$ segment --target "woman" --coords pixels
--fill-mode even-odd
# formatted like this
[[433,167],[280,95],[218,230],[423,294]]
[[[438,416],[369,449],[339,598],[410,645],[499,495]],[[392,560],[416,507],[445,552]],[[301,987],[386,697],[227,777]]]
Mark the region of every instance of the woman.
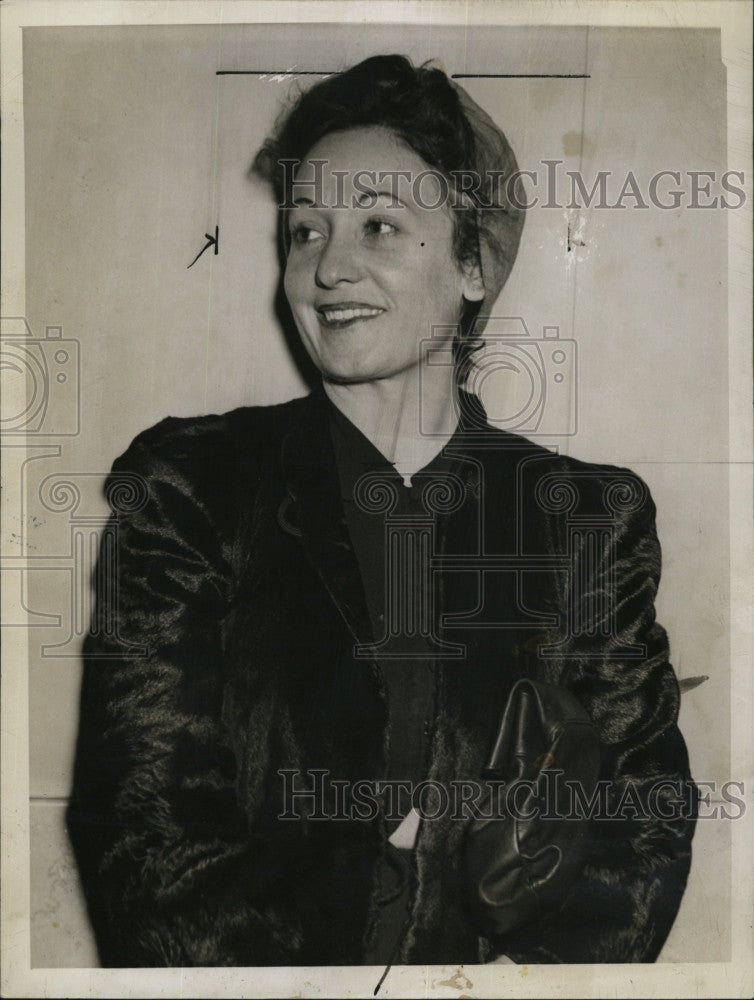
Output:
[[[654,961],[674,920],[688,874],[693,823],[676,810],[592,821],[584,868],[558,905],[501,939],[485,937],[470,914],[462,848],[466,821],[413,795],[480,778],[513,682],[526,676],[573,693],[597,727],[611,800],[646,802],[651,784],[688,780],[688,757],[676,723],[679,698],[664,631],[653,620],[659,564],[653,505],[645,486],[625,470],[585,465],[488,426],[479,402],[463,390],[484,321],[513,265],[523,222],[513,154],[498,127],[439,69],[376,56],[304,93],[256,161],[276,189],[286,256],[283,286],[303,344],[321,375],[321,386],[305,399],[188,420],[168,419],[138,437],[112,470],[145,478],[145,504],[119,519],[117,600],[99,610],[87,651],[74,788],[68,821],[104,965],[287,965],[482,962],[505,956],[516,963]],[[391,790],[392,798],[364,797],[367,787]]]

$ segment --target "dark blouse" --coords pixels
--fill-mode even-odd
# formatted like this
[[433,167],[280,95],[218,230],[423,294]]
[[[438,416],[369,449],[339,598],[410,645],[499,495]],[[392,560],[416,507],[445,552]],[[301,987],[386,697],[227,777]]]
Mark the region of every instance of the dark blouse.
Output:
[[[453,470],[459,462],[441,450],[406,486],[402,477],[372,443],[336,406],[330,405],[330,428],[340,483],[345,521],[359,565],[375,641],[388,639],[378,660],[389,705],[389,749],[386,779],[408,782],[413,789],[427,776],[428,735],[434,699],[434,661],[430,645],[419,628],[391,636],[386,614],[391,574],[386,553],[386,515],[368,511],[355,495],[360,478],[369,472],[379,474],[381,480],[394,485],[399,500],[390,515],[418,524],[427,519],[420,494],[432,478]],[[396,850],[390,843],[379,873],[381,888],[379,917],[365,961],[369,964],[389,963],[409,913],[411,881],[414,875],[412,850]],[[397,809],[386,817],[388,833],[394,831],[411,808],[410,792],[401,792],[392,800]],[[424,578],[420,577],[404,582],[414,590],[415,606],[420,600]],[[451,443],[459,437],[458,430]]]
[[[427,519],[420,495],[430,478],[457,468],[457,460],[441,451],[413,478],[412,486],[405,486],[402,475],[336,406],[330,405],[331,431],[347,528],[357,557],[375,639],[378,643],[388,632],[388,641],[377,659],[387,693],[390,714],[388,780],[411,782],[413,788],[426,777],[427,734],[433,708],[434,662],[430,645],[420,630],[408,630],[391,638],[386,622],[386,601],[388,597],[388,576],[385,515],[366,510],[355,496],[356,484],[366,473],[377,473],[396,488],[399,501],[390,516],[418,524]],[[395,829],[410,808],[410,796],[402,794],[398,801],[400,817],[388,818],[388,829]],[[418,606],[423,579],[420,575],[410,583]],[[460,436],[457,431],[450,444]]]

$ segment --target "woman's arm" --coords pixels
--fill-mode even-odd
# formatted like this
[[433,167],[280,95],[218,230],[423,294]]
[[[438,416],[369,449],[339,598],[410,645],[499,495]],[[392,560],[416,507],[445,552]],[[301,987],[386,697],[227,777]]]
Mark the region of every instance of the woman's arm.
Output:
[[[117,552],[112,583],[96,610],[95,625],[85,645],[80,724],[73,789],[67,821],[104,966],[293,964],[301,938],[290,889],[305,858],[301,843],[284,843],[286,832],[271,843],[250,829],[237,804],[235,759],[222,724],[223,674],[220,627],[234,594],[228,555],[232,497],[218,475],[231,461],[219,417],[199,421],[166,421],[139,437],[113,467],[113,476],[126,472],[144,477],[147,499],[142,508],[117,518]],[[124,656],[123,642],[147,647],[145,656]],[[104,549],[98,572],[107,572]]]
[[[495,944],[497,949],[519,963],[562,963],[645,962],[655,961],[676,917],[689,873],[696,798],[693,786],[687,785],[685,806],[674,806],[671,786],[658,796],[649,791],[664,779],[676,785],[690,781],[687,751],[677,725],[679,690],[669,659],[667,635],[655,620],[654,601],[660,574],[660,550],[655,531],[655,509],[646,487],[638,481],[640,502],[615,518],[611,539],[586,570],[587,556],[583,550],[563,599],[571,622],[589,623],[596,634],[570,634],[553,663],[551,680],[571,689],[599,727],[602,751],[601,779],[610,782],[609,815],[623,803],[623,818],[593,819],[590,829],[589,857],[582,874],[570,890],[561,907]],[[626,649],[643,646],[643,655],[625,656]]]

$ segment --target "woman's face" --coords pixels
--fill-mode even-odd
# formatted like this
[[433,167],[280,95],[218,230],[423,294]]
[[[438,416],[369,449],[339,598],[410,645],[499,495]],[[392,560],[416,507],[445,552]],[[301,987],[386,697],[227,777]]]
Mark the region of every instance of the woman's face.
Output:
[[[330,134],[318,142],[298,168],[287,224],[291,238],[284,280],[285,291],[306,350],[327,380],[352,383],[385,379],[399,374],[420,363],[420,342],[431,336],[433,325],[454,326],[460,319],[464,296],[471,300],[483,299],[484,289],[477,270],[462,269],[452,254],[453,224],[450,207],[427,208],[442,199],[440,182],[432,175],[425,176],[415,196],[413,179],[430,168],[391,133],[377,126]],[[391,176],[401,180],[374,180],[380,172],[394,172]],[[315,169],[320,179],[314,187]]]

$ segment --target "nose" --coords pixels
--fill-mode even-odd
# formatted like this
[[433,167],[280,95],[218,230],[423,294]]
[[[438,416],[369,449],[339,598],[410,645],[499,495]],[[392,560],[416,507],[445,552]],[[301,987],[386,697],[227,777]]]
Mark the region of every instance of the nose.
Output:
[[319,257],[315,274],[315,280],[317,285],[322,288],[333,288],[342,283],[355,283],[361,278],[361,271],[357,245],[344,235],[340,235],[332,232]]

